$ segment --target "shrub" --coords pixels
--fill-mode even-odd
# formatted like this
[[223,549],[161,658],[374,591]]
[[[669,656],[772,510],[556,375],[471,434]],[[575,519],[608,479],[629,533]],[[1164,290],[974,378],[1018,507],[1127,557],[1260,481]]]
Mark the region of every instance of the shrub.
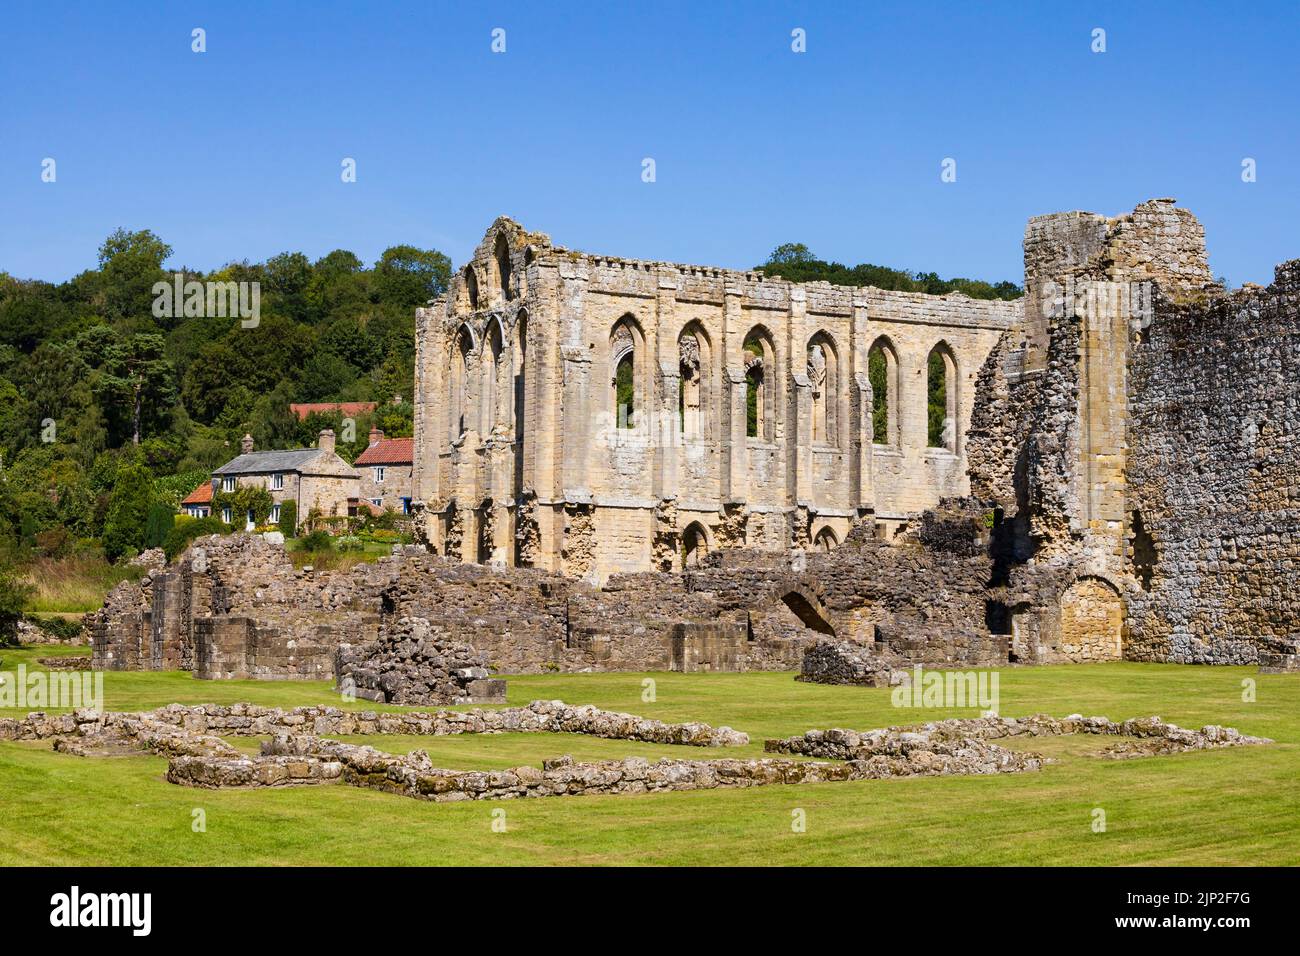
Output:
[[34,540],[37,552],[42,556],[55,558],[62,557],[68,554],[74,541],[68,529],[62,526],[57,526],[35,534]]
[[333,543],[329,534],[321,529],[308,534],[299,541],[297,547],[297,551],[312,553],[329,553],[333,551]]
[[296,502],[288,499],[281,504],[280,512],[279,529],[286,539],[294,537],[297,527],[297,517]]
[[168,535],[175,525],[176,515],[172,508],[166,504],[159,502],[151,506],[148,513],[144,538],[144,549],[162,547]]
[[78,618],[67,618],[57,617],[43,618],[35,617],[30,619],[31,623],[60,640],[67,641],[74,639],[80,634],[83,628],[82,620]]
[[32,592],[32,587],[21,580],[9,569],[0,569],[0,645],[8,645],[17,644],[18,640],[17,626],[26,603]]
[[139,551],[144,541],[148,513],[152,503],[153,484],[149,472],[142,464],[133,463],[125,465],[119,469],[109,500],[103,535],[104,552],[110,561],[115,561],[130,551]]

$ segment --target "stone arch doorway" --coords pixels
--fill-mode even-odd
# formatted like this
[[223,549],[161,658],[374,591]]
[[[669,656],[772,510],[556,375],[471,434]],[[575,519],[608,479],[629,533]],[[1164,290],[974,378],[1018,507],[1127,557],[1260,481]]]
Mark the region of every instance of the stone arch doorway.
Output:
[[809,629],[834,637],[836,632],[829,622],[820,606],[820,602],[798,590],[791,590],[782,595],[781,600],[800,620]]
[[688,526],[682,536],[683,560],[683,566],[689,568],[698,566],[709,551],[709,545],[707,533],[703,526],[697,521]]
[[1126,624],[1126,609],[1122,595],[1111,583],[1099,577],[1087,576],[1078,579],[1062,593],[1060,604],[1060,652],[1072,661],[1122,660]]
[[839,543],[838,539],[833,529],[828,526],[824,526],[817,533],[814,539],[814,549],[818,551],[828,552],[834,549]]

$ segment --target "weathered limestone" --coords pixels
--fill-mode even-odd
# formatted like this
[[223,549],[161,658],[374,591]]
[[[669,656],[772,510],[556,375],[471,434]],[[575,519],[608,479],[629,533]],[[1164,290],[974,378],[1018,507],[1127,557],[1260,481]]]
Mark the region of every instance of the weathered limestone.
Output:
[[845,642],[821,641],[805,652],[797,680],[807,682],[860,685],[877,687],[892,686],[902,683],[907,672],[890,666],[890,661],[874,649]]
[[1025,240],[1026,288],[1023,342],[1008,335],[984,363],[968,442],[972,489],[995,505],[994,553],[1008,586],[1006,605],[1012,617],[1012,652],[1021,660],[1140,660],[1220,664],[1260,663],[1278,673],[1300,668],[1300,609],[1287,598],[1300,557],[1300,505],[1292,492],[1300,475],[1300,446],[1293,435],[1300,413],[1300,265],[1279,265],[1274,285],[1226,294],[1207,268],[1203,229],[1192,214],[1160,198],[1114,220],[1082,212],[1031,219]]
[[[892,528],[941,497],[967,493],[963,439],[974,401],[974,375],[1003,331],[1020,322],[1021,303],[794,283],[749,272],[584,254],[553,246],[548,238],[501,216],[459,273],[445,297],[417,315],[415,498],[432,549],[467,562],[524,564],[602,581],[611,574],[682,568],[699,548],[742,546],[782,551],[794,542],[838,544],[864,514]],[[946,356],[953,425],[943,448],[927,447],[925,367],[935,348]],[[890,357],[887,441],[874,446],[867,354],[876,345]],[[751,392],[758,410],[757,421],[747,420]]]
[[342,644],[336,651],[335,678],[338,687],[360,698],[379,702],[407,705],[505,703],[506,681],[488,677],[487,655],[466,644],[456,642],[440,630],[435,630],[426,619],[405,617],[381,629],[379,640],[361,645]]
[[895,727],[861,732],[841,729],[814,730],[792,738],[765,741],[765,751],[830,759],[872,762],[880,758],[887,763],[894,758],[905,758],[908,763],[938,767],[932,772],[945,773],[950,766],[974,763],[978,769],[967,769],[961,772],[1001,772],[1006,768],[1023,769],[1015,758],[1037,756],[990,745],[986,741],[1021,736],[1033,737],[1090,734],[1120,738],[1105,753],[1112,757],[1141,756],[1228,747],[1272,744],[1270,739],[1244,735],[1235,729],[1210,724],[1198,730],[1183,729],[1153,716],[1116,722],[1103,717],[1071,716],[1061,719],[1040,714],[1021,718],[1005,717],[956,718],[910,727]]

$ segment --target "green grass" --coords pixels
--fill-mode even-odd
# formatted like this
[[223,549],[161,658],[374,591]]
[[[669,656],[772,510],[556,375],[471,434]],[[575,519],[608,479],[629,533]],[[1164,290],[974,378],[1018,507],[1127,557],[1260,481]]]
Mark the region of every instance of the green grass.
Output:
[[106,594],[121,581],[139,579],[143,574],[143,569],[129,566],[125,561],[114,565],[100,557],[86,556],[70,556],[62,558],[37,558],[23,568],[23,577],[32,587],[32,593],[24,608],[28,612],[47,614],[82,614],[102,608]]
[[[1002,713],[1101,714],[1117,719],[1153,713],[1188,727],[1215,721],[1279,741],[1270,746],[1121,761],[1098,759],[1093,740],[1047,741],[1042,748],[1061,761],[1037,773],[792,786],[640,796],[435,804],[344,786],[258,791],[202,791],[166,784],[164,759],[152,757],[93,759],[55,754],[46,743],[0,743],[0,864],[810,864],[1300,864],[1300,679],[1256,675],[1254,669],[1107,664],[1003,670]],[[831,726],[868,728],[975,712],[893,709],[887,690],[800,684],[789,673],[732,675],[624,674],[534,675],[509,678],[510,704],[556,698],[672,720],[699,719],[748,731],[754,741],[746,748],[699,750],[550,734],[442,738],[390,737],[353,738],[396,752],[422,746],[440,765],[468,769],[508,767],[568,752],[581,760],[620,757],[759,755],[763,738]],[[182,673],[106,674],[107,707],[137,710],[170,702],[339,703],[327,683],[199,682]],[[64,649],[0,650],[4,670]],[[1241,702],[1241,680],[1258,680],[1258,702]],[[1092,810],[1106,810],[1107,833],[1092,833]],[[642,703],[642,679],[656,680],[657,701]],[[807,832],[791,832],[791,812],[806,811]],[[507,812],[507,832],[493,833],[491,811]],[[192,832],[191,812],[205,810],[207,832]]]

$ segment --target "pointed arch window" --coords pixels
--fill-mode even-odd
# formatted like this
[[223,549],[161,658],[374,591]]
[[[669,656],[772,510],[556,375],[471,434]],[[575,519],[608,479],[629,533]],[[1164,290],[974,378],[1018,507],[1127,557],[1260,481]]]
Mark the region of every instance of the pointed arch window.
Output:
[[897,393],[898,365],[896,353],[889,339],[881,335],[873,344],[868,353],[868,376],[872,391],[872,440],[874,444],[897,445]]
[[942,448],[957,454],[959,447],[957,401],[957,369],[954,355],[946,343],[940,342],[930,352],[927,361],[927,445],[932,448]]
[[764,328],[756,327],[746,337],[742,349],[746,383],[746,437],[769,441],[774,441],[775,398],[773,392],[776,381],[775,352],[770,334]]

